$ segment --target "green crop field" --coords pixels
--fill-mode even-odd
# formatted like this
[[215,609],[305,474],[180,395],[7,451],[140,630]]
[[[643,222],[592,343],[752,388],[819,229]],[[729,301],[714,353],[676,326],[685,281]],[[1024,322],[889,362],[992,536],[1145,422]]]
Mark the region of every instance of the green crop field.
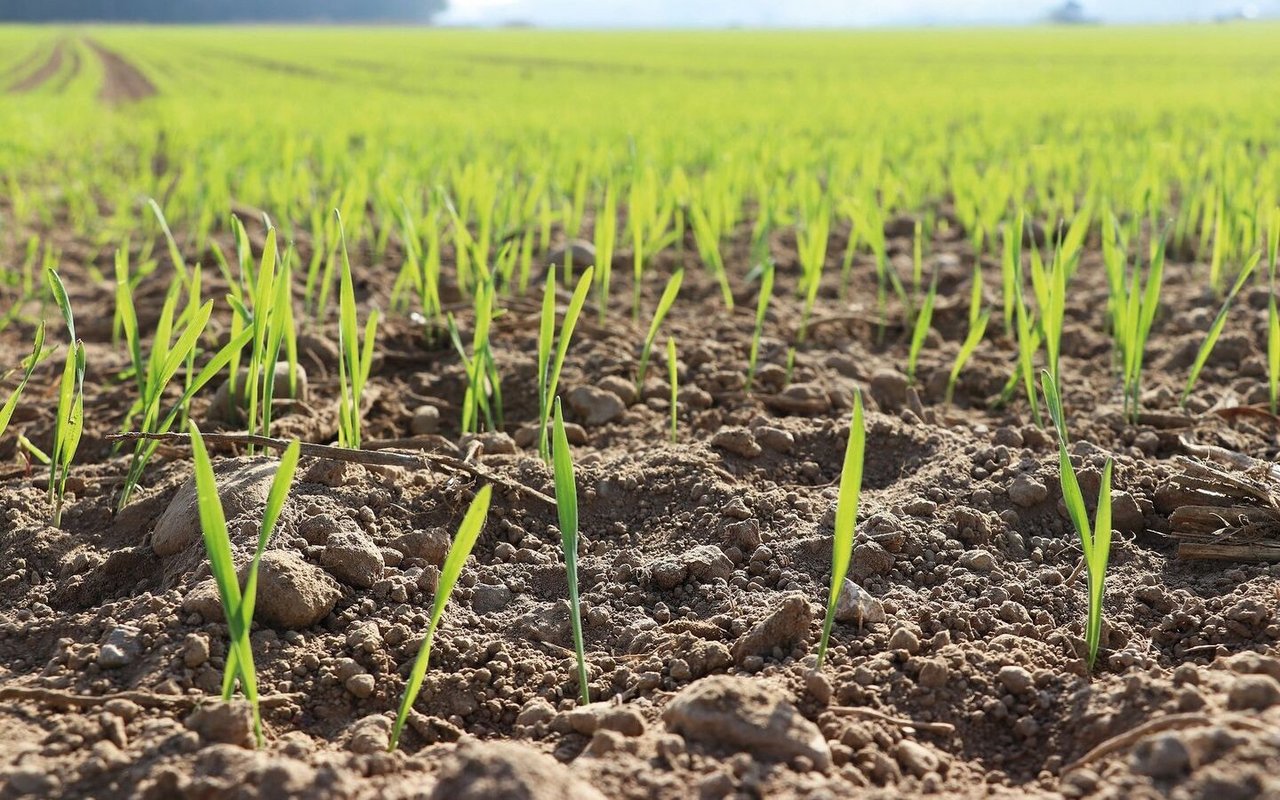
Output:
[[831,31],[582,31],[327,27],[0,27],[0,550],[0,796],[214,797],[241,785],[280,798],[335,788],[336,796],[525,797],[520,786],[548,786],[567,797],[826,797],[881,789],[904,796],[1264,796],[1278,792],[1280,701],[1280,294],[1280,22],[1180,26]]

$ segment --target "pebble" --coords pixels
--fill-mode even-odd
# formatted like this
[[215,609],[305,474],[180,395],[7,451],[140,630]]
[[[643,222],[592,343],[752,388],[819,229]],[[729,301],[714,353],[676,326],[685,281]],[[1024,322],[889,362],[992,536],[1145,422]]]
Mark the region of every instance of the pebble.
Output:
[[926,659],[921,661],[918,676],[919,684],[927,688],[941,688],[946,685],[950,677],[950,668],[945,661],[938,659]]
[[794,437],[790,432],[783,429],[770,426],[761,426],[754,429],[755,440],[764,448],[779,453],[790,453],[794,447],[795,443]]
[[769,657],[774,648],[789,649],[807,639],[812,616],[812,609],[803,595],[794,593],[783,598],[777,607],[767,616],[760,620],[737,640],[732,649],[734,660],[741,665],[748,656]]
[[139,656],[138,630],[131,626],[118,626],[109,633],[106,641],[99,650],[97,661],[100,668],[107,669],[115,669],[124,667],[132,663]]
[[515,455],[519,450],[514,440],[509,434],[499,431],[489,431],[476,434],[467,435],[461,438],[459,443],[461,448],[465,450],[472,442],[478,442],[481,447],[481,455]]
[[457,747],[453,754],[442,760],[442,769],[428,800],[492,800],[496,798],[518,798],[522,800],[605,800],[604,795],[555,759],[528,746],[512,742],[484,742],[470,740]]
[[186,636],[183,643],[182,656],[184,665],[191,669],[195,669],[206,663],[210,656],[210,643],[207,635],[200,633],[193,633]]
[[884,622],[887,617],[882,603],[853,581],[846,578],[843,584],[841,594],[837,602],[835,620],[843,622],[853,622],[859,625],[869,623],[876,624]]
[[1163,733],[1139,741],[1133,750],[1132,761],[1134,771],[1158,779],[1169,779],[1189,771],[1192,760],[1190,751],[1181,738],[1173,733]]
[[1256,674],[1237,677],[1228,689],[1228,707],[1233,710],[1264,710],[1280,702],[1280,682],[1268,675]]
[[1037,478],[1026,474],[1019,474],[1008,487],[1007,492],[1010,500],[1020,507],[1029,508],[1045,501],[1048,497],[1048,490],[1045,484]]
[[499,612],[508,606],[513,598],[513,593],[507,586],[500,584],[478,584],[472,589],[471,609],[477,614],[484,615]]
[[571,390],[567,397],[568,403],[583,424],[590,427],[598,426],[609,422],[621,416],[627,410],[623,400],[611,391],[592,386],[578,386]]
[[324,571],[310,564],[294,553],[269,549],[261,558],[255,617],[261,623],[288,629],[306,629],[316,624],[331,612],[341,592],[336,582]]
[[906,627],[899,627],[894,629],[889,638],[888,643],[889,648],[895,650],[904,650],[911,655],[919,652],[921,644],[917,633]]
[[634,404],[640,399],[635,382],[616,375],[610,375],[602,378],[597,382],[598,388],[614,393],[627,407]]
[[712,436],[710,442],[711,446],[716,448],[744,458],[756,458],[762,453],[762,448],[751,431],[743,427],[728,427],[720,430]]
[[798,757],[805,757],[818,769],[825,772],[832,764],[831,749],[817,725],[803,716],[783,692],[766,682],[735,676],[717,675],[700,679],[682,690],[666,705],[662,717],[668,729],[691,741],[715,750],[726,749],[748,753],[759,760],[789,762]]
[[443,528],[434,528],[429,530],[412,531],[398,537],[391,542],[391,547],[401,552],[404,557],[418,559],[438,566],[442,564],[447,554],[451,544],[450,534]]
[[186,727],[198,734],[203,742],[230,744],[252,749],[256,743],[253,728],[251,705],[246,701],[239,699],[226,702],[213,700],[196,708],[185,720]]
[[870,394],[882,411],[890,412],[899,410],[906,404],[909,385],[907,378],[899,372],[888,370],[877,371],[872,377],[869,386]]
[[700,583],[707,583],[717,579],[728,580],[733,576],[734,568],[733,563],[718,546],[710,545],[701,545],[691,549],[681,557],[687,572],[688,577]]
[[[219,461],[213,468],[220,501],[229,522],[245,512],[258,512],[265,503],[278,461],[258,458],[233,458]],[[196,487],[192,477],[179,488],[157,522],[151,540],[151,546],[156,555],[163,557],[175,555],[203,541],[198,512]],[[238,526],[232,525],[228,528],[234,536]]]
[[389,746],[392,727],[391,721],[385,716],[378,714],[365,717],[352,724],[348,741],[348,749],[358,754],[371,755],[377,753],[385,753]]
[[[247,368],[242,368],[238,373],[233,394],[230,380],[223,381],[216,390],[205,413],[205,419],[226,422],[242,422],[248,409],[249,395],[247,382],[248,374]],[[273,399],[307,399],[308,383],[306,369],[300,364],[296,365],[295,380],[290,382],[288,362],[282,361],[274,365],[272,392]],[[259,403],[263,399],[260,394]]]
[[571,264],[574,273],[579,273],[589,266],[596,265],[596,251],[594,245],[589,241],[578,239],[573,239],[552,249],[547,255],[546,266],[564,267]]
[[896,760],[906,771],[918,778],[922,777],[927,773],[938,771],[940,763],[938,756],[930,749],[910,739],[904,739],[897,743],[895,751]]
[[434,434],[439,431],[440,421],[440,413],[437,407],[430,405],[423,405],[415,408],[410,424],[410,430],[413,435],[418,436]]
[[368,673],[359,673],[349,677],[344,681],[344,685],[348,692],[358,698],[362,699],[370,697],[374,693],[376,686],[374,676]]
[[385,568],[385,562],[381,552],[370,537],[361,532],[346,530],[337,530],[330,535],[319,559],[322,566],[337,579],[351,586],[369,589],[382,575]]
[[975,572],[991,572],[995,567],[995,563],[992,554],[984,550],[975,550],[977,551],[967,552],[961,556],[960,561],[961,565]]
[[535,697],[526,703],[521,709],[517,716],[516,721],[518,725],[530,726],[542,723],[548,723],[556,714],[555,710],[547,700],[541,697]]
[[1034,679],[1030,672],[1024,668],[1016,665],[1006,665],[1000,669],[997,675],[997,679],[1006,690],[1014,694],[1028,694],[1034,689]]

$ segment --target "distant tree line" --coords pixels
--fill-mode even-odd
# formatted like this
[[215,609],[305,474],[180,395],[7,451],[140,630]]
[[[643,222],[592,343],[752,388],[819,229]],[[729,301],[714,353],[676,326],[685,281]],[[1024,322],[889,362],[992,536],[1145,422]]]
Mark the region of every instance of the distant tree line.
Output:
[[176,23],[250,22],[323,22],[426,21],[445,8],[446,0],[0,0],[0,21],[40,22],[49,21],[98,21]]

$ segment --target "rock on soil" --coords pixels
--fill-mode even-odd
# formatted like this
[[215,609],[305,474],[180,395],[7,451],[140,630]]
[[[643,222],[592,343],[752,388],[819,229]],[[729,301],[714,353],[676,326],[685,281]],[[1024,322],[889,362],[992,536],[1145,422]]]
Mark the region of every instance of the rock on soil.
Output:
[[[265,503],[278,463],[276,459],[248,458],[235,458],[218,461],[214,467],[214,474],[225,514],[229,523],[241,514],[259,511]],[[193,477],[181,486],[157,522],[151,541],[152,550],[162,557],[175,555],[202,540],[195,483]],[[235,531],[235,526],[229,524],[229,529]]]
[[741,665],[748,656],[769,656],[775,648],[786,650],[807,640],[809,626],[812,619],[812,609],[803,595],[791,594],[782,599],[778,607],[758,622],[738,639],[732,650],[735,661]]
[[477,741],[469,741],[459,746],[444,768],[441,778],[429,796],[433,800],[572,800],[605,800],[604,795],[549,756],[523,745],[509,742],[482,743]]
[[722,429],[712,436],[710,443],[713,447],[744,458],[754,458],[762,454],[762,448],[751,431],[746,428],[738,427]]
[[818,727],[800,713],[784,693],[766,682],[735,676],[716,675],[701,679],[682,690],[668,703],[661,716],[669,729],[710,750],[746,752],[761,760],[787,762],[796,757],[807,757],[817,769],[826,771],[832,764],[831,750]]
[[337,584],[329,575],[291,552],[270,550],[261,556],[255,620],[278,627],[290,629],[304,629],[313,626],[329,614],[341,593]]
[[857,584],[846,578],[836,607],[835,620],[842,622],[853,622],[859,625],[866,624],[882,623],[887,619],[882,603]]
[[595,265],[596,259],[596,253],[594,245],[589,241],[575,239],[556,247],[549,252],[546,259],[547,266],[553,265],[563,267],[571,260],[575,272],[579,272],[586,267]]
[[352,586],[366,588],[373,586],[374,582],[382,576],[385,566],[384,557],[371,538],[362,532],[343,530],[339,530],[330,535],[320,558],[320,563],[326,570],[340,581]]
[[602,425],[619,417],[626,409],[624,401],[611,391],[593,386],[578,386],[568,393],[568,403],[584,425],[591,427]]
[[185,722],[187,728],[197,733],[203,742],[231,744],[246,748],[255,747],[255,737],[253,732],[252,711],[250,704],[243,700],[233,700],[228,702],[212,699],[193,710]]

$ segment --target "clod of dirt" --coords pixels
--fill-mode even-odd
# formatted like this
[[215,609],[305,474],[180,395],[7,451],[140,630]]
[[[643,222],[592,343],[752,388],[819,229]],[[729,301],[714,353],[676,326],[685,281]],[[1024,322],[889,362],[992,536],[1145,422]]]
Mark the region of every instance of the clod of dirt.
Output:
[[138,640],[139,630],[131,626],[121,626],[115,628],[109,633],[106,641],[99,650],[97,661],[99,667],[105,669],[112,669],[124,667],[133,662],[141,650]]
[[812,616],[811,606],[802,594],[791,594],[784,598],[776,609],[758,622],[738,639],[731,650],[735,661],[740,665],[750,656],[769,657],[775,648],[786,650],[807,639]]
[[371,754],[385,752],[389,745],[392,727],[391,720],[382,715],[372,715],[363,718],[352,725],[348,742],[348,749],[359,754]]
[[624,402],[613,392],[593,386],[578,386],[568,393],[568,403],[585,426],[596,426],[604,424],[617,418],[627,409]]
[[472,610],[477,614],[484,615],[496,613],[506,608],[513,599],[513,593],[507,586],[500,584],[478,584],[473,588],[471,603]]
[[938,755],[931,749],[919,743],[909,739],[904,739],[898,743],[895,753],[898,762],[904,770],[918,778],[922,778],[927,773],[939,771],[942,763]]
[[310,564],[294,553],[270,549],[261,558],[255,618],[266,624],[289,629],[304,629],[316,624],[331,611],[341,593],[335,581],[322,570]]
[[[214,473],[224,511],[229,521],[243,513],[259,510],[265,502],[279,461],[271,459],[246,458],[220,460],[214,467]],[[161,557],[176,555],[202,540],[197,501],[196,485],[193,477],[181,486],[159,519],[152,536],[151,545],[154,552]]]
[[1165,733],[1140,741],[1134,748],[1132,759],[1133,771],[1159,780],[1173,778],[1190,770],[1192,763],[1192,755],[1182,737],[1175,733]]
[[678,693],[663,710],[663,719],[669,729],[709,749],[742,751],[762,760],[787,762],[797,757],[806,757],[818,769],[826,771],[832,764],[831,750],[821,732],[813,722],[803,717],[782,691],[765,682],[742,677],[717,675],[700,679]]
[[762,398],[767,407],[780,413],[789,414],[817,415],[829,411],[831,407],[831,399],[827,390],[821,385],[809,383],[797,383],[786,387],[782,392]]
[[491,455],[515,455],[518,451],[516,443],[511,436],[504,432],[498,431],[489,431],[465,436],[460,439],[459,444],[464,451],[473,441],[480,444],[482,454]]
[[459,746],[429,797],[433,800],[492,800],[499,797],[505,800],[605,800],[601,793],[550,757],[525,746],[508,742],[479,743],[470,741]]
[[1007,490],[1008,498],[1019,507],[1028,508],[1038,505],[1048,499],[1048,490],[1044,482],[1032,475],[1020,474],[1012,481]]
[[[249,405],[249,393],[247,383],[248,369],[240,369],[235,382],[234,391],[230,380],[225,381],[217,388],[205,414],[206,419],[233,423],[243,421]],[[291,383],[289,375],[289,363],[279,361],[275,366],[273,374],[273,400],[292,399],[305,400],[307,396],[308,386],[306,369],[299,363],[296,368],[296,381]]]
[[566,713],[568,726],[576,732],[585,735],[592,735],[598,730],[608,730],[632,737],[642,736],[645,729],[644,719],[636,709],[607,702],[601,702],[575,708]]
[[753,434],[749,429],[740,427],[723,428],[713,435],[710,441],[711,446],[744,458],[755,458],[761,454],[763,450]]
[[[518,447],[527,448],[536,445],[537,441],[538,427],[537,423],[530,423],[520,427],[512,437]],[[566,422],[564,426],[566,438],[570,445],[579,446],[584,446],[588,444],[589,438],[585,429],[576,423]],[[551,435],[552,423],[548,423],[548,434]]]
[[571,258],[573,267],[577,272],[596,263],[596,252],[593,244],[587,241],[574,239],[551,250],[546,259],[546,266],[565,266]]
[[639,400],[639,393],[635,383],[619,375],[608,375],[598,380],[597,384],[598,388],[611,392],[619,397],[626,406],[631,406]]
[[872,376],[869,387],[872,398],[881,410],[891,412],[899,410],[906,404],[909,385],[907,378],[899,372],[888,370],[882,370],[877,372]]
[[1268,675],[1245,675],[1235,679],[1228,692],[1228,707],[1237,710],[1264,710],[1280,702],[1280,682]]
[[883,623],[886,619],[886,614],[881,602],[857,584],[846,578],[836,605],[835,620],[843,622],[853,622],[859,625],[867,623]]
[[440,419],[439,409],[430,405],[422,405],[415,409],[410,424],[410,430],[413,435],[428,435],[437,433],[439,429]]
[[337,530],[330,535],[320,557],[320,563],[326,570],[340,581],[354,587],[367,588],[372,587],[376,580],[381,577],[385,568],[384,557],[371,538],[362,532],[346,530]]
[[235,745],[246,748],[254,748],[255,740],[253,730],[251,705],[245,700],[233,700],[228,702],[213,701],[195,708],[185,721],[187,728],[198,733],[202,741],[209,743],[222,743]]

